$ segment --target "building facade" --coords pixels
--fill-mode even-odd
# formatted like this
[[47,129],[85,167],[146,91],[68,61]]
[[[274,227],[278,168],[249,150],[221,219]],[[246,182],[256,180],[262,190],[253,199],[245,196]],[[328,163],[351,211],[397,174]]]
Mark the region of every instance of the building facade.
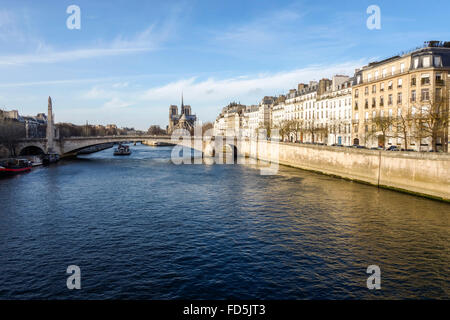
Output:
[[379,62],[371,63],[356,71],[352,90],[353,100],[353,143],[363,145],[367,147],[381,147],[386,148],[392,146],[419,151],[428,151],[434,148],[448,152],[448,112],[449,96],[450,44],[445,45],[429,41],[424,47],[400,56],[395,56]]
[[319,126],[326,129],[328,136],[324,143],[331,145],[343,145],[348,146],[352,144],[351,135],[352,103],[352,81],[349,76],[337,75],[332,78],[332,82],[325,92],[319,96],[316,105],[316,111],[318,115]]

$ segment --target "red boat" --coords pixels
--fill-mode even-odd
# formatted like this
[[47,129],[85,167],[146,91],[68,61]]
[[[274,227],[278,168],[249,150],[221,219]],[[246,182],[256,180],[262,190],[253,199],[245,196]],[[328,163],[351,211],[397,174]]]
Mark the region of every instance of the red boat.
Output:
[[2,175],[6,175],[17,174],[30,171],[32,167],[32,163],[28,160],[24,159],[19,159],[17,160],[9,160],[3,163],[0,163],[0,176]]

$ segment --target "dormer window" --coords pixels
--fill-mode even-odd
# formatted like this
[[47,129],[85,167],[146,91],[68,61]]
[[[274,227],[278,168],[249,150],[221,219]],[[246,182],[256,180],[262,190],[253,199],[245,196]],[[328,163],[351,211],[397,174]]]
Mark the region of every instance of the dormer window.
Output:
[[415,58],[414,59],[414,63],[413,61],[414,69],[417,69],[419,66],[419,58],[417,57]]
[[424,68],[429,68],[431,65],[431,58],[430,56],[427,56],[423,57],[423,59],[422,64]]
[[444,66],[442,64],[442,60],[441,56],[434,56],[434,66],[436,67],[440,67]]

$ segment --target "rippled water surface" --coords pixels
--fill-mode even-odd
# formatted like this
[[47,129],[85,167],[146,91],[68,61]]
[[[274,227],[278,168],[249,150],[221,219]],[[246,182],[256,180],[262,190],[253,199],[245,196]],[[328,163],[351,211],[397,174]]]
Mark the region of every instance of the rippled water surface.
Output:
[[[257,167],[241,165],[173,165],[170,160],[171,149],[136,146],[131,157],[113,157],[111,149],[46,168],[37,168],[28,174],[0,180],[0,299],[22,298],[143,299],[229,299],[233,298],[290,299],[424,298],[450,298],[449,265],[449,229],[450,205],[282,166],[277,176],[262,176]],[[366,286],[366,267],[374,264],[381,267],[382,290],[369,291]],[[66,267],[73,264],[80,266],[82,290],[70,292],[66,286]]]

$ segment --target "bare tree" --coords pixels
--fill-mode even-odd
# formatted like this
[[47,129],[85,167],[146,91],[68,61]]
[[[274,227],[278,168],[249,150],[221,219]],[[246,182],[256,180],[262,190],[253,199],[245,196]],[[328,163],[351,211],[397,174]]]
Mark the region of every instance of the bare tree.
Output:
[[161,126],[158,125],[154,125],[150,126],[147,132],[150,135],[165,135],[166,133],[166,131],[159,127]]
[[11,157],[16,157],[16,148],[20,140],[25,138],[26,136],[25,128],[24,124],[14,120],[5,119],[0,121],[0,143],[8,150]]
[[314,143],[315,141],[315,134],[316,134],[318,130],[318,126],[317,128],[314,117],[312,120],[308,122],[308,123],[305,127],[305,131],[311,134],[311,142]]
[[214,124],[211,122],[207,122],[202,125],[202,134],[204,135],[208,130],[212,130],[214,128]]
[[[377,135],[378,139],[378,145],[383,147],[384,149],[386,142],[387,138],[392,137],[392,129],[395,124],[395,120],[393,117],[389,116],[383,116],[379,115],[372,118],[371,121],[372,126],[371,127],[369,120],[368,123],[369,127],[372,129],[368,131],[372,134],[370,135],[373,136]],[[376,135],[378,134],[376,133],[382,133],[380,134]]]
[[396,138],[400,138],[403,140],[404,148],[406,151],[408,148],[408,144],[410,143],[409,139],[413,130],[414,118],[411,112],[409,110],[406,114],[400,113],[394,120],[396,128],[395,135]]
[[289,135],[289,130],[290,132],[288,121],[283,120],[277,125],[273,128],[278,130],[278,134],[280,138],[281,141],[285,141],[286,136]]
[[441,139],[441,143],[443,146],[443,151],[448,151],[448,143],[444,143],[448,134],[449,118],[449,107],[447,95],[443,96],[437,95],[429,101],[429,104],[418,108],[417,109],[413,116],[414,128],[415,128],[414,132],[415,136],[419,143],[420,147],[423,138],[431,138],[432,150],[435,151],[439,151],[437,146],[439,138]]

